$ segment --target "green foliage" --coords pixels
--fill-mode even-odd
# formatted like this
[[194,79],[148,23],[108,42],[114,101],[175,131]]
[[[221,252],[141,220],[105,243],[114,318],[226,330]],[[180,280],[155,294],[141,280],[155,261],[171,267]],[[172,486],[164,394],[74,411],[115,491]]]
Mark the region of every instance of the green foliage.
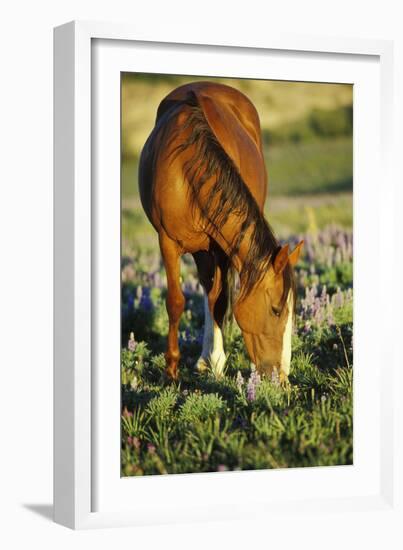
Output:
[[146,428],[151,418],[140,408],[135,408],[132,414],[127,414],[127,409],[122,416],[122,428],[125,434],[130,437],[135,437],[139,438],[144,437],[147,433]]
[[352,105],[332,110],[314,109],[309,118],[309,125],[312,129],[313,133],[318,136],[329,137],[352,135],[353,127],[353,109]]
[[[175,409],[175,397],[171,394],[152,400],[140,415],[136,408],[129,421],[123,416],[122,427],[123,432],[122,469],[125,475],[139,475],[138,466],[145,473],[177,473],[197,471],[211,471],[227,469],[250,469],[345,464],[352,464],[352,393],[351,370],[339,369],[332,375],[323,374],[311,363],[300,361],[293,368],[294,382],[298,381],[298,386],[294,385],[288,388],[270,387],[269,381],[262,387],[255,402],[237,401],[235,409],[216,396],[214,401],[208,396],[188,395],[181,407]],[[137,446],[133,445],[132,438],[137,437]]]
[[333,109],[324,109],[314,108],[308,115],[293,122],[284,124],[276,128],[272,129],[265,128],[263,132],[264,143],[269,146],[279,145],[304,143],[312,141],[317,141],[324,138],[332,138],[346,136],[352,136],[353,128],[353,108],[351,104]]
[[[316,260],[309,262],[307,251],[297,269],[298,291],[301,299],[296,319],[296,330],[293,336],[293,353],[289,383],[283,387],[276,379],[261,379],[252,398],[248,388],[252,370],[239,327],[235,323],[225,332],[227,360],[225,375],[218,380],[209,372],[202,374],[196,372],[194,366],[200,353],[203,322],[202,298],[196,284],[186,292],[186,307],[180,327],[180,345],[182,355],[179,384],[173,384],[166,378],[164,353],[166,329],[165,294],[162,268],[158,265],[150,283],[145,268],[151,257],[139,257],[131,280],[123,285],[123,347],[121,356],[122,386],[122,443],[121,464],[123,476],[176,473],[351,464],[353,449],[353,383],[352,324],[353,318],[351,254],[348,250],[349,232],[325,230],[309,241]],[[315,284],[317,289],[311,301],[312,312],[303,305],[304,292]],[[182,266],[184,281],[192,281],[192,264],[186,258]],[[333,239],[338,239],[344,251],[330,251]],[[332,312],[332,323],[320,312]],[[147,344],[138,336],[145,335]],[[324,285],[327,292],[322,297]]]
[[203,394],[191,393],[186,399],[180,410],[179,420],[185,424],[194,424],[198,422],[204,422],[218,415],[224,409],[224,403],[221,397],[216,394]]
[[178,393],[175,387],[171,386],[171,387],[166,388],[156,397],[151,400],[148,404],[146,410],[147,415],[152,418],[154,423],[159,424],[164,423],[168,423],[172,416],[174,408],[178,398]]
[[[164,367],[162,354],[147,359],[136,388],[127,387],[123,394],[125,408],[122,417],[122,475],[134,475],[293,467],[344,464],[352,464],[352,416],[353,396],[351,354],[347,365],[343,346],[350,347],[352,334],[347,325],[343,325],[338,335],[338,328],[313,333],[306,337],[295,336],[290,383],[284,387],[267,379],[262,380],[257,389],[255,401],[251,402],[246,398],[245,386],[239,393],[235,378],[240,366],[246,381],[250,372],[248,361],[240,355],[241,364],[234,364],[231,359],[227,375],[222,379],[214,381],[210,375],[198,375],[193,372],[187,377],[185,367],[181,384],[177,386],[164,381],[162,386],[153,382],[148,362],[160,370]],[[132,370],[132,363],[122,362],[122,373]]]
[[352,136],[341,137],[336,139],[322,140],[299,143],[291,143],[269,147],[265,151],[265,157],[269,175],[270,195],[280,196],[289,195],[297,196],[320,193],[352,192]]

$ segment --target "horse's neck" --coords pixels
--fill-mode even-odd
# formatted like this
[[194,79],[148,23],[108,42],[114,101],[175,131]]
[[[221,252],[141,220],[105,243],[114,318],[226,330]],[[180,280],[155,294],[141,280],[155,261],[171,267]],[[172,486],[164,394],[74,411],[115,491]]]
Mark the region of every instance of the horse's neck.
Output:
[[[239,217],[234,215],[229,220],[214,237],[217,242],[231,260],[233,266],[240,275],[245,263],[249,259],[248,256],[249,252],[253,246],[254,229],[253,224],[247,229],[237,252],[234,254],[231,246],[234,240],[234,226],[239,230],[242,222]],[[266,253],[266,257],[270,257],[275,250],[275,248],[268,247]],[[256,264],[263,260],[265,258],[256,258]],[[240,282],[242,287],[242,277]]]

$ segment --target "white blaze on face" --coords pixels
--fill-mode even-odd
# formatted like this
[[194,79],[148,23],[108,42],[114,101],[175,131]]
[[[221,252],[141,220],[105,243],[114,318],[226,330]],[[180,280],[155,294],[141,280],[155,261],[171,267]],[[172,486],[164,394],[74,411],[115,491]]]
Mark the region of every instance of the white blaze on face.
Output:
[[281,371],[285,373],[288,376],[290,370],[291,354],[292,327],[293,319],[293,295],[291,290],[290,290],[287,301],[288,312],[288,316],[283,336],[283,341],[281,363]]
[[198,360],[196,365],[199,370],[203,370],[210,366],[215,375],[221,375],[223,372],[226,360],[223,344],[223,340],[222,331],[212,317],[209,309],[207,297],[205,293],[204,298],[205,321],[204,328],[203,345],[201,357]]

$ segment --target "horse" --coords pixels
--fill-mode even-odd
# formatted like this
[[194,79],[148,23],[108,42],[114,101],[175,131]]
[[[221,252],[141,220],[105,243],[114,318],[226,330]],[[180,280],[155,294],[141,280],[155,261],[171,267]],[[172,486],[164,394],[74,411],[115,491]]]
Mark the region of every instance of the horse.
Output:
[[[288,244],[280,246],[263,212],[268,187],[259,117],[256,108],[244,94],[230,86],[206,81],[186,84],[175,89],[162,100],[157,110],[155,125],[142,150],[139,162],[139,190],[143,209],[158,235],[160,249],[167,276],[166,306],[169,320],[166,359],[166,372],[170,379],[178,380],[180,354],[178,339],[179,320],[186,304],[180,281],[180,257],[186,253],[192,253],[204,293],[205,324],[202,351],[196,365],[200,372],[208,368],[217,376],[223,375],[226,360],[222,333],[226,310],[230,307],[243,336],[248,354],[261,375],[272,377],[275,373],[282,382],[287,381],[290,368],[292,327],[295,313],[296,290],[293,269],[299,258],[303,240],[290,252]],[[238,272],[238,291],[235,301],[231,304],[234,276]]]

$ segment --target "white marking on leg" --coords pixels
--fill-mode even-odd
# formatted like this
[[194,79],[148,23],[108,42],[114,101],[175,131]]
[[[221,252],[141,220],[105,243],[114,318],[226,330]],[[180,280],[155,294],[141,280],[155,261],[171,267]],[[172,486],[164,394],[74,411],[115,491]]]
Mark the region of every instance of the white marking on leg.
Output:
[[225,351],[224,353],[222,332],[220,328],[211,316],[209,308],[207,295],[205,293],[204,298],[204,306],[205,318],[203,342],[202,353],[196,365],[199,370],[204,370],[209,367],[216,376],[220,376],[223,372],[226,360]]
[[281,361],[281,371],[288,376],[289,375],[291,358],[292,327],[293,317],[293,296],[291,290],[287,299],[288,313],[288,317],[283,336],[282,356]]

